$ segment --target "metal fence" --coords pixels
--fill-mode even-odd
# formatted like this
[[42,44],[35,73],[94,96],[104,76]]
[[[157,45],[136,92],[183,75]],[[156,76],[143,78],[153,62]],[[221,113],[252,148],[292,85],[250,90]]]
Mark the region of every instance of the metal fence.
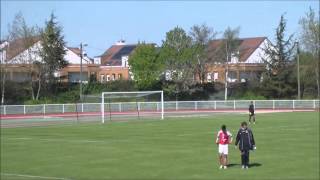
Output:
[[[50,114],[59,114],[79,112],[86,113],[97,112],[101,112],[101,103],[82,103],[78,104],[51,104],[29,105],[6,105],[0,106],[1,115],[6,115],[41,114],[45,115]],[[247,109],[250,102],[250,100],[231,100],[227,101],[168,101],[164,102],[164,111],[168,111],[191,110],[195,111],[199,110],[242,110]],[[272,110],[287,109],[297,110],[310,109],[319,109],[320,100],[254,100],[253,102],[256,109],[268,109]],[[141,111],[161,111],[161,102],[122,102],[120,103],[105,103],[105,111],[122,112],[137,111],[137,109]]]

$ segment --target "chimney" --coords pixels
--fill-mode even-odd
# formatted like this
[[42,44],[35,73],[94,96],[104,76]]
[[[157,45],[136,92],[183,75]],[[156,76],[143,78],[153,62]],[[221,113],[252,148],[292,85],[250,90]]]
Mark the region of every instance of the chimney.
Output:
[[118,41],[114,44],[117,45],[125,45],[126,43],[124,42],[126,41],[122,39]]

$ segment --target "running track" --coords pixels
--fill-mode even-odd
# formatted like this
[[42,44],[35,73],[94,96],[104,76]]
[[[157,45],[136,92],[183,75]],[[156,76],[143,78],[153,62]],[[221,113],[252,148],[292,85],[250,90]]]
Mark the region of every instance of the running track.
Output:
[[[39,114],[18,114],[0,115],[0,128],[7,128],[28,127],[47,126],[61,124],[86,123],[101,122],[101,112],[85,112],[81,113],[71,112],[66,113]],[[196,117],[207,116],[214,116],[218,114],[227,114],[234,113],[247,114],[249,110],[245,109],[239,109],[235,110],[231,109],[207,110],[201,109],[195,110],[181,109],[177,111],[175,110],[165,110],[165,118],[175,117],[176,118]],[[143,111],[139,112],[140,117],[138,118],[138,113],[135,111],[129,111],[127,112],[111,112],[111,119],[110,119],[110,112],[105,112],[105,119],[107,123],[112,119],[112,121],[128,121],[134,119],[160,119],[160,111]],[[288,112],[298,112],[315,111],[315,109],[279,109],[275,110],[269,109],[260,109],[256,110],[256,114],[265,113]]]

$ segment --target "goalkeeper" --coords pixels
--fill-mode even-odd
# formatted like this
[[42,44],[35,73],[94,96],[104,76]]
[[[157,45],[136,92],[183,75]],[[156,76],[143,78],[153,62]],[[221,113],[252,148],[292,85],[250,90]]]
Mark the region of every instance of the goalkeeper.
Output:
[[255,109],[253,103],[253,101],[251,101],[249,107],[249,125],[251,123],[251,119],[253,119],[253,123],[254,125],[256,120],[255,117]]

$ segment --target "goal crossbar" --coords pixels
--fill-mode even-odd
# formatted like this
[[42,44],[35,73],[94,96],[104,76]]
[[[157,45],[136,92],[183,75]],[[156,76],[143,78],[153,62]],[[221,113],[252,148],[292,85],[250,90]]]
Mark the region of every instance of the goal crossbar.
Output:
[[[135,97],[137,98],[147,96],[153,94],[157,94],[157,93],[161,95],[161,101],[160,99],[161,107],[161,119],[164,119],[164,98],[163,91],[131,91],[127,92],[102,92],[101,97],[101,105],[102,123],[106,122],[105,121],[105,112],[104,114],[105,108],[105,95],[109,95],[109,100],[115,98]],[[110,112],[111,114],[111,111]]]

